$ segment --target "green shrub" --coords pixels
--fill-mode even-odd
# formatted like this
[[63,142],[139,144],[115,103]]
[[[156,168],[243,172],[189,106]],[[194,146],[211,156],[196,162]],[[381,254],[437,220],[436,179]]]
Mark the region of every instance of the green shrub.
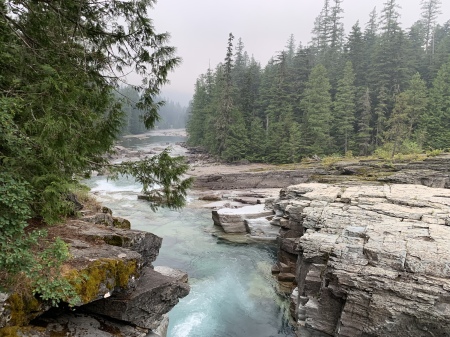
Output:
[[3,291],[9,291],[20,278],[21,284],[30,284],[32,293],[37,295],[46,301],[50,301],[53,306],[62,300],[76,304],[77,296],[72,286],[60,276],[60,267],[69,257],[68,247],[62,240],[57,238],[53,243],[43,240],[46,236],[46,232],[41,230],[27,232],[25,229],[32,214],[29,205],[31,196],[29,184],[16,179],[9,173],[0,173],[0,230],[0,284]]

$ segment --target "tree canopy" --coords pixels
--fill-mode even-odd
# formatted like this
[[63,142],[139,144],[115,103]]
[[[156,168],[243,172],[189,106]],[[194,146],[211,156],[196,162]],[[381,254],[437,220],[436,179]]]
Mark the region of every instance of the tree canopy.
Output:
[[[323,7],[315,22],[310,43],[296,45],[294,36],[290,36],[284,50],[277,52],[263,68],[255,59],[245,59],[244,43],[241,39],[231,58],[229,46],[225,63],[218,65],[215,72],[209,68],[207,76],[201,75],[197,82],[188,122],[189,145],[203,146],[210,152],[227,161],[243,160],[288,163],[313,155],[373,154],[377,149],[385,147],[380,153],[395,154],[401,152],[450,148],[447,131],[449,116],[447,83],[448,65],[450,61],[450,22],[437,23],[441,0],[421,0],[421,14],[410,28],[404,29],[401,24],[401,10],[396,0],[387,0],[379,12],[375,8],[369,15],[365,24],[355,23],[346,35],[344,30],[342,0],[323,0]],[[246,136],[219,144],[215,138],[207,136],[212,126],[219,123],[217,113],[224,106],[222,78],[224,72],[230,72],[230,64],[232,76],[226,100],[233,103],[234,115],[226,125],[226,130],[237,130]]]
[[[158,108],[164,104],[156,100],[162,85],[167,82],[168,73],[179,64],[181,58],[175,57],[175,48],[168,45],[169,33],[157,33],[149,16],[154,0],[113,1],[55,0],[0,0],[0,120],[0,190],[5,193],[0,198],[0,231],[2,238],[0,245],[0,271],[8,266],[5,254],[27,238],[23,230],[29,217],[40,217],[46,222],[54,222],[73,210],[67,197],[78,178],[107,165],[105,154],[111,150],[125,123],[124,100],[117,100],[115,93],[121,84],[126,83],[127,75],[134,73],[143,80],[140,84],[131,86],[139,93],[132,105],[141,111],[145,128],[151,128],[159,119]],[[116,173],[133,175],[144,184],[144,190],[149,193],[154,183],[161,185],[167,204],[176,207],[182,206],[189,182],[179,179],[188,167],[180,158],[172,158],[165,152],[160,156],[136,165],[125,163],[109,169]],[[11,203],[20,203],[24,205],[11,208]],[[21,230],[10,230],[13,225]]]

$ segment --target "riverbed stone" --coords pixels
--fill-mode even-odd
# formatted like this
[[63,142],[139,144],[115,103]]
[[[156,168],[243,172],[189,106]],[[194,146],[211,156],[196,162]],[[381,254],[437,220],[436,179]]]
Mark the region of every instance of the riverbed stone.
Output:
[[272,210],[266,210],[264,204],[258,204],[256,205],[246,206],[239,208],[234,209],[228,208],[224,208],[217,210],[212,210],[212,217],[215,225],[221,226],[226,233],[240,233],[242,234],[247,233],[247,229],[245,225],[245,220],[270,216],[274,215]]

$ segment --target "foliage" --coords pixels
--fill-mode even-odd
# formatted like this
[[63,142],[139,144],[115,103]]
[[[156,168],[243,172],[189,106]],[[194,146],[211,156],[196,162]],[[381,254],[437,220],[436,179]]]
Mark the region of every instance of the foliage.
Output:
[[[29,203],[31,197],[28,184],[23,181],[16,181],[10,174],[0,173],[0,212],[0,232],[2,239],[0,243],[0,281],[5,288],[13,287],[18,278],[25,278],[30,284],[33,293],[37,295],[45,301],[49,301],[55,306],[61,299],[74,304],[78,298],[74,290],[66,280],[59,277],[60,267],[69,257],[68,247],[62,240],[57,238],[54,242],[40,251],[43,244],[42,240],[46,235],[45,231],[33,231],[26,234],[25,229],[28,225],[27,221],[31,214]],[[22,284],[27,281],[21,280]]]
[[[227,153],[227,158],[242,157],[241,146],[217,141],[225,138],[223,134],[234,128],[237,119],[224,119],[224,106],[234,106],[245,120],[245,131],[239,127],[249,138],[246,160],[278,163],[289,163],[315,154],[325,156],[338,152],[342,155],[349,151],[361,155],[369,155],[389,142],[391,157],[406,151],[406,144],[416,143],[419,148],[449,148],[448,87],[448,63],[450,52],[450,22],[437,23],[441,0],[421,0],[421,16],[409,29],[403,29],[400,20],[400,10],[396,0],[386,0],[378,13],[375,7],[363,29],[357,21],[348,34],[344,37],[342,0],[324,0],[322,9],[315,21],[311,41],[305,44],[299,43],[296,49],[294,36],[290,36],[284,50],[277,52],[263,68],[248,56],[240,38],[233,58],[229,46],[225,63],[199,77],[188,122],[189,145],[203,146],[212,154]],[[224,85],[226,69],[231,69],[231,81]]]
[[192,182],[192,178],[182,179],[182,175],[187,171],[188,166],[183,157],[171,157],[169,153],[170,148],[167,148],[158,155],[152,157],[148,157],[142,160],[133,162],[126,162],[110,167],[112,175],[111,178],[116,179],[121,175],[126,175],[133,176],[135,180],[143,185],[143,193],[153,200],[152,207],[155,208],[160,205],[165,205],[172,208],[180,208],[184,206],[186,193]]
[[[167,75],[181,60],[174,55],[175,48],[167,45],[169,34],[156,32],[148,13],[155,0],[119,1],[92,1],[68,0],[46,1],[22,0],[0,0],[0,129],[0,229],[2,238],[0,254],[0,268],[6,279],[23,274],[31,280],[35,292],[45,299],[56,303],[60,298],[65,300],[72,297],[71,288],[60,279],[58,269],[63,260],[67,258],[67,247],[60,241],[56,241],[47,248],[42,247],[44,233],[39,231],[28,233],[24,230],[30,218],[41,219],[43,223],[56,223],[63,216],[73,212],[72,204],[66,200],[72,188],[77,185],[76,178],[107,165],[106,156],[126,124],[126,112],[123,107],[124,101],[116,99],[115,94],[127,73],[133,72],[142,78],[142,83],[131,86],[136,95],[126,103],[141,111],[144,128],[152,128],[159,119],[158,110],[164,103],[157,100],[161,86],[167,82]],[[151,183],[156,182],[161,184],[164,197],[170,206],[180,207],[190,182],[179,178],[188,168],[181,158],[171,158],[165,151],[160,157],[140,163],[122,163],[115,172],[135,176],[144,186],[146,193],[150,193]],[[32,253],[34,247],[38,247],[39,254]]]

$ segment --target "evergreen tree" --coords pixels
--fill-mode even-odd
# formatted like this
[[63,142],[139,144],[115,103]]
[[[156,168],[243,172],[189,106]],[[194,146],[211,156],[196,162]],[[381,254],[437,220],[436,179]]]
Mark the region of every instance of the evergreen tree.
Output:
[[238,110],[234,109],[232,113],[232,118],[233,122],[229,128],[229,130],[225,140],[224,150],[221,156],[225,161],[232,162],[240,160],[246,157],[248,149],[248,143],[247,132],[245,127],[245,123],[241,113]]
[[42,219],[43,224],[60,221],[61,217],[74,212],[73,204],[68,201],[71,191],[79,184],[76,179],[106,166],[114,173],[131,175],[143,185],[144,193],[151,193],[152,185],[160,185],[169,206],[180,207],[183,203],[190,180],[180,180],[188,168],[183,159],[170,157],[166,151],[160,155],[138,163],[124,162],[116,166],[109,166],[105,154],[111,151],[124,126],[124,111],[113,93],[124,79],[125,70],[131,69],[143,78],[143,83],[134,86],[140,97],[134,106],[142,112],[144,126],[151,128],[158,118],[158,109],[161,105],[156,98],[169,73],[181,60],[174,55],[174,48],[167,45],[169,37],[167,33],[157,34],[148,13],[155,1],[149,0],[123,1],[38,1],[24,0],[10,1],[0,0],[0,237],[0,280],[4,289],[4,276],[19,275],[23,284],[32,284],[34,293],[55,303],[61,300],[68,301],[65,284],[58,276],[60,266],[68,254],[67,248],[61,240],[55,242],[52,247],[35,247],[32,252],[30,247],[45,241],[39,231],[29,233],[24,231],[31,217]]
[[359,118],[357,124],[357,143],[359,150],[359,154],[365,156],[369,155],[369,150],[371,135],[371,129],[370,125],[372,114],[372,109],[371,104],[370,93],[367,87],[364,93],[360,98],[358,105],[360,108]]
[[408,128],[408,132],[407,136],[410,138],[417,129],[420,121],[424,117],[427,112],[428,100],[428,91],[425,83],[421,78],[420,74],[416,73],[411,79],[409,84],[409,88],[405,92],[407,103],[407,108],[408,120],[407,124]]
[[239,90],[241,94],[241,107],[242,113],[247,127],[249,127],[253,118],[256,113],[256,103],[259,96],[259,92],[261,79],[261,67],[259,63],[255,61],[253,57],[252,57],[247,68],[245,69],[244,78],[244,83],[243,87]]
[[370,18],[366,25],[363,38],[364,40],[364,70],[366,74],[364,78],[364,86],[373,85],[372,92],[375,92],[377,85],[373,84],[377,74],[377,70],[375,66],[375,58],[376,54],[375,51],[378,44],[378,37],[377,35],[378,29],[377,12],[375,7],[370,14]]
[[390,117],[387,122],[388,129],[385,133],[385,138],[387,141],[392,143],[392,148],[391,157],[393,158],[399,149],[400,145],[407,139],[408,133],[408,98],[405,93],[401,93],[396,96],[394,108],[392,113]]
[[[398,19],[400,15],[397,10],[400,7],[396,4],[396,0],[387,0],[382,11],[381,20],[381,36],[375,50],[375,71],[373,77],[371,77],[371,87],[374,89],[383,85],[391,94],[398,88],[403,88],[408,77],[405,61],[406,49],[406,39],[405,34],[400,27]],[[389,103],[392,108],[392,102],[389,102]]]
[[249,130],[249,140],[247,157],[250,161],[257,162],[266,161],[267,138],[267,134],[262,120],[257,117],[252,118]]
[[428,55],[432,54],[432,42],[436,24],[436,20],[438,16],[441,12],[440,13],[441,0],[421,0],[422,18],[422,24],[424,28],[424,40],[425,50]]
[[430,90],[429,101],[428,114],[423,117],[423,123],[426,128],[426,145],[431,148],[440,149],[446,149],[450,148],[450,60],[442,66],[437,75]]
[[355,74],[355,86],[358,87],[364,86],[366,83],[366,53],[363,35],[358,21],[352,28],[346,46],[347,59],[352,63]]
[[229,35],[225,62],[222,67],[223,69],[222,76],[220,76],[220,99],[217,116],[215,120],[215,127],[217,146],[217,152],[220,157],[225,149],[225,141],[230,127],[232,123],[232,112],[234,108],[233,94],[234,88],[232,81],[233,59],[233,42],[234,37],[231,32]]
[[314,27],[312,32],[313,36],[313,44],[317,54],[320,60],[323,60],[323,57],[328,49],[329,45],[331,31],[330,20],[330,15],[331,9],[330,0],[324,0],[324,4],[322,9],[319,15],[315,20]]
[[331,108],[332,104],[330,90],[331,88],[325,67],[319,64],[312,70],[300,103],[305,115],[302,127],[302,148],[304,148],[304,153],[308,155],[315,154],[320,155],[330,153],[331,149],[330,125],[331,115]]
[[356,107],[355,104],[355,85],[354,87],[355,76],[353,70],[352,63],[348,61],[344,69],[342,76],[338,83],[337,91],[333,107],[334,135],[335,143],[339,150],[345,154],[350,148],[350,143],[353,141],[355,112]]
[[383,85],[378,92],[377,101],[378,102],[375,108],[374,115],[375,113],[375,122],[374,139],[374,143],[376,147],[382,145],[384,141],[383,135],[385,130],[385,126],[388,113],[388,100],[389,100],[387,92]]
[[208,109],[210,108],[208,102],[207,91],[204,76],[201,76],[196,82],[194,94],[193,98],[190,104],[191,108],[191,112],[188,121],[186,129],[189,136],[188,140],[188,144],[192,146],[204,145],[205,134],[207,117],[209,113]]

